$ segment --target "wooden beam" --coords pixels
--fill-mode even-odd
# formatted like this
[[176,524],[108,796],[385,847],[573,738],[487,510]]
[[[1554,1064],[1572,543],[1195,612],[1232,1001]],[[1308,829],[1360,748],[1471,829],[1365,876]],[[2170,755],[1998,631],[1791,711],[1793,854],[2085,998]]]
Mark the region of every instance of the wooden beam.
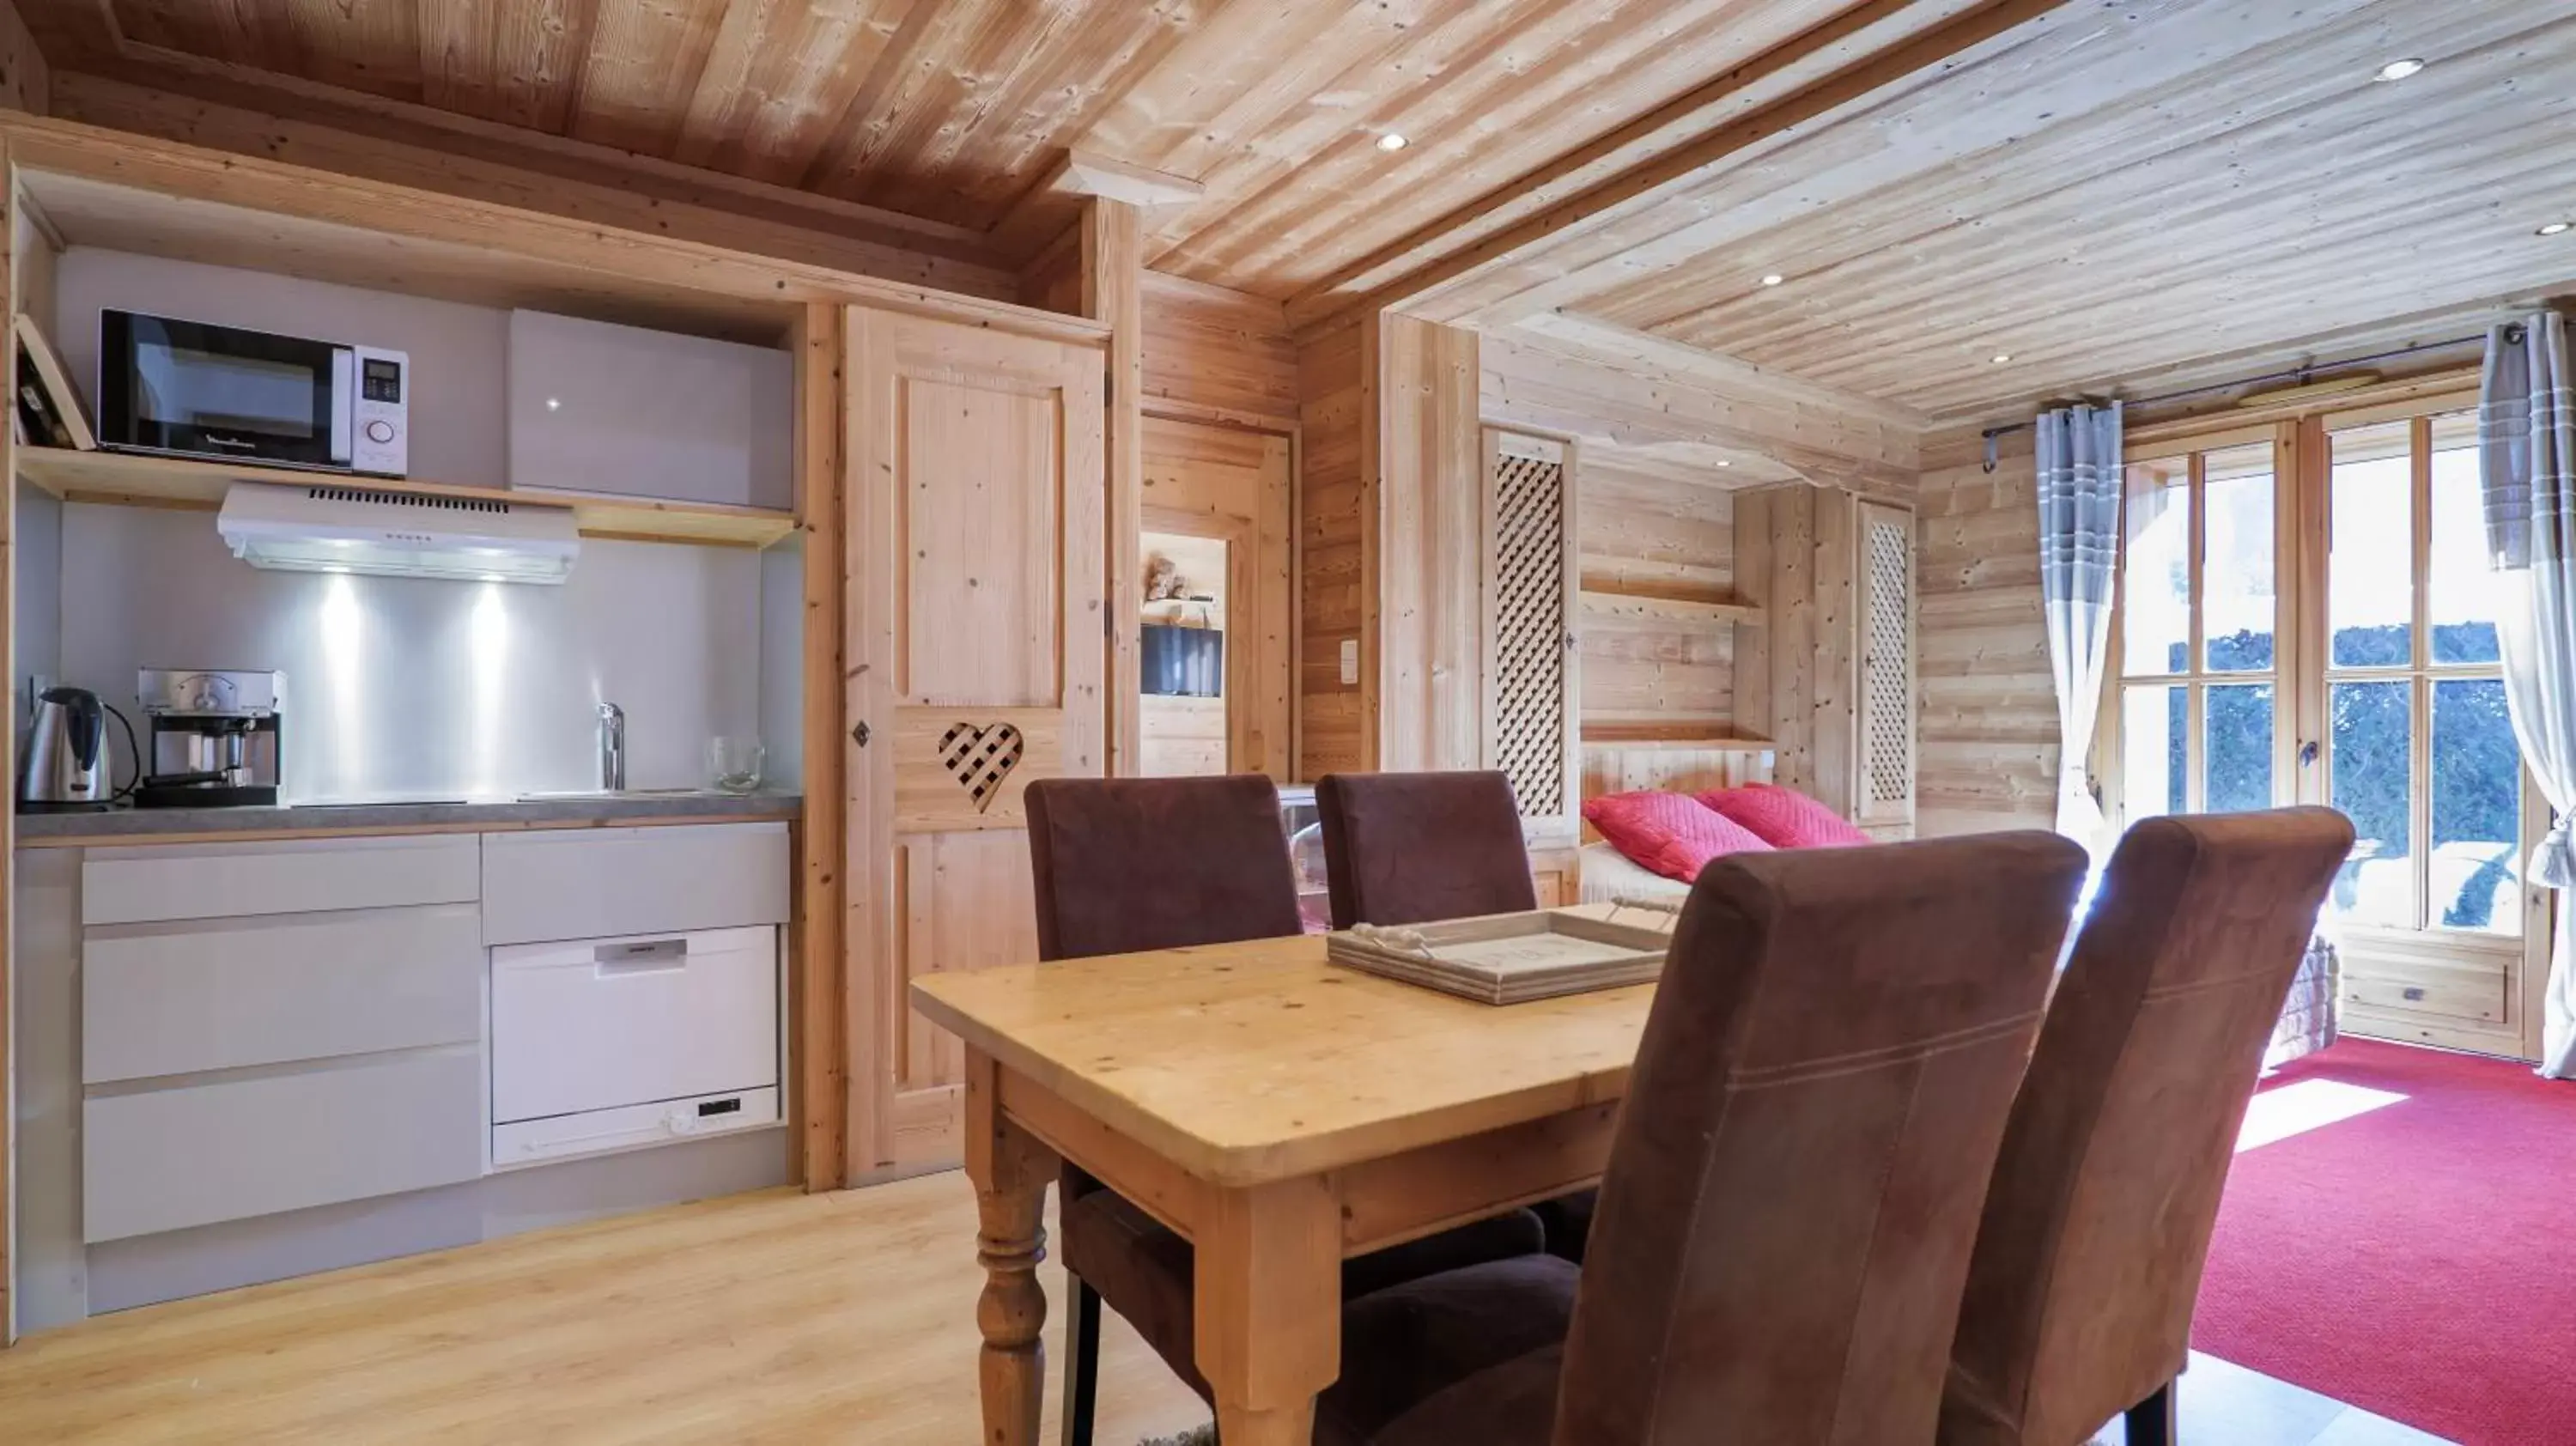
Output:
[[1752,400],[1870,420],[1882,427],[1909,432],[1924,431],[1931,419],[1917,410],[1577,313],[1549,311],[1532,315],[1519,323],[1517,330],[1596,356],[1613,358],[1639,368],[1704,382],[1713,391]]
[[[1344,316],[1398,307],[1683,182],[1704,169],[1916,72],[1938,66],[2069,0],[1987,0],[1885,51],[1867,47],[1865,32],[1900,16],[1914,0],[1863,0],[1687,93],[1347,265],[1289,301],[1289,317],[1302,335]],[[1771,86],[1794,82],[1794,88],[1734,119],[1691,135],[1714,115]],[[1605,175],[1608,165],[1652,149],[1644,158]],[[1679,134],[1691,138],[1657,149],[1662,138]],[[1830,66],[1819,78],[1798,79]]]
[[820,303],[808,306],[797,337],[798,425],[797,439],[798,529],[802,544],[803,811],[799,823],[799,926],[790,1019],[794,1034],[793,1166],[807,1191],[841,1188],[850,1178],[848,1098],[852,1046],[844,1027],[851,1011],[847,992],[870,983],[850,969],[842,867],[846,738],[844,474],[841,444],[845,387],[841,307]]
[[52,112],[61,118],[379,181],[700,241],[730,249],[990,297],[1011,296],[1013,273],[977,232],[589,143],[279,76],[242,73],[219,63],[149,52],[111,76],[67,72],[54,78]]
[[1478,336],[1473,332],[1392,314],[1382,321],[1382,346],[1373,361],[1380,373],[1381,418],[1377,464],[1379,557],[1373,584],[1381,599],[1378,616],[1381,692],[1375,727],[1380,739],[1377,766],[1391,770],[1470,769],[1485,766],[1483,442],[1479,403]]
[[1088,201],[1081,224],[1082,314],[1109,327],[1107,458],[1107,668],[1108,776],[1128,776],[1139,772],[1141,746],[1139,712],[1141,689],[1141,514],[1143,483],[1143,231],[1140,210],[1129,202],[1095,196]]
[[1076,149],[1068,151],[1049,174],[1043,186],[1059,193],[1117,201],[1141,208],[1189,204],[1200,199],[1205,189],[1201,182],[1125,162],[1099,154]]

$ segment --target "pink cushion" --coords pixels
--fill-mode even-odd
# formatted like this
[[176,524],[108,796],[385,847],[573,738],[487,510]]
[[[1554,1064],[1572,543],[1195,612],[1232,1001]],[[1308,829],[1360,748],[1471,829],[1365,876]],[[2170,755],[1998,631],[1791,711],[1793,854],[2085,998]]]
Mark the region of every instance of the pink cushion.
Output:
[[1787,849],[1871,844],[1872,838],[1816,800],[1796,790],[1770,784],[1753,784],[1699,794],[1697,801],[1738,824],[1776,848]]
[[1769,850],[1771,846],[1746,829],[1681,793],[1641,791],[1596,797],[1583,802],[1583,817],[1620,853],[1641,866],[1666,877],[1691,883],[1709,860],[1733,853]]

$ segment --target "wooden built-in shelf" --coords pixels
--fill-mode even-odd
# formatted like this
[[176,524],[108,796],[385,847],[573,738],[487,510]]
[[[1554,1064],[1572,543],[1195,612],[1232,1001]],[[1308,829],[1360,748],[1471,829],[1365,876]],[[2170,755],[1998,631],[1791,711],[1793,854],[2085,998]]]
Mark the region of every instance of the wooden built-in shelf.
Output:
[[301,487],[331,485],[427,497],[453,497],[568,509],[585,536],[680,543],[763,547],[784,537],[796,527],[793,513],[765,509],[646,499],[562,495],[118,453],[21,446],[15,451],[18,476],[64,500],[128,505],[216,509],[234,481],[259,482]]
[[1588,617],[1669,623],[1731,623],[1760,620],[1764,611],[1760,605],[1674,587],[1652,587],[1631,582],[1585,579],[1580,590],[1581,612]]
[[1586,748],[1613,748],[1627,750],[1758,752],[1772,751],[1777,745],[1773,740],[1743,736],[1696,733],[1687,730],[1646,725],[1595,725],[1581,730],[1580,742]]

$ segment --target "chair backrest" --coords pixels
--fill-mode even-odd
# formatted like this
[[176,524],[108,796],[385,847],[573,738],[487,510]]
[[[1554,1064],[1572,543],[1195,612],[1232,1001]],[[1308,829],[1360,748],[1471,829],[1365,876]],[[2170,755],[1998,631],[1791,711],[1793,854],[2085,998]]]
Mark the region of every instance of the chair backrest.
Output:
[[1963,1304],[1940,1440],[2045,1445],[2083,1440],[2105,1420],[2149,1396],[2185,1366],[2191,1315],[2227,1170],[2263,1055],[2328,887],[2354,841],[2350,821],[2327,808],[2298,808],[2256,813],[2153,818],[2133,826],[2118,845],[2053,1001],[1997,1161]]
[[1517,804],[1507,777],[1499,772],[1327,774],[1316,783],[1316,799],[1323,834],[1333,926],[1342,930],[1360,923],[1394,925],[1535,909],[1537,901]]
[[1189,778],[1049,779],[1029,784],[1025,794],[1041,959],[1054,960],[1292,935],[1301,932],[1296,887],[1274,782],[1264,775]]
[[1786,851],[1723,857],[1701,872],[1680,920],[1617,1126],[1567,1346],[1554,1439],[1561,1446],[1758,1442],[1797,1446],[1930,1440],[1980,1203],[2086,865],[2082,849],[2049,833],[2015,832],[1852,850]]

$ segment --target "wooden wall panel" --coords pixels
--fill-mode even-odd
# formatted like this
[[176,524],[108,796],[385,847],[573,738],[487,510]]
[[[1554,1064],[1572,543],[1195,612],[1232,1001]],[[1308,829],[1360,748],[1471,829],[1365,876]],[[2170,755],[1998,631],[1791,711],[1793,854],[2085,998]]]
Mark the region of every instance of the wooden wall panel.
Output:
[[[1597,446],[1580,452],[1579,526],[1582,574],[1587,584],[1667,587],[1715,596],[1734,595],[1734,493],[1614,448]],[[1714,736],[1734,733],[1735,627],[1722,622],[1647,615],[1607,617],[1597,612],[1585,615],[1579,624],[1583,724],[1598,735],[1607,730]]]
[[1143,296],[1145,408],[1153,413],[1267,430],[1293,432],[1299,418],[1298,355],[1279,302],[1149,270]]
[[1484,767],[1483,518],[1482,434],[1478,414],[1478,338],[1475,333],[1391,314],[1381,321],[1380,564],[1375,573],[1381,595],[1379,766],[1393,771]]
[[[1375,767],[1376,645],[1369,633],[1376,589],[1362,580],[1375,576],[1376,322],[1369,319],[1300,345],[1297,356],[1301,447],[1296,501],[1299,629],[1295,774],[1303,781],[1334,771],[1364,771]],[[1344,681],[1342,658],[1346,646],[1356,651],[1350,681]]]
[[1918,698],[1917,831],[1924,836],[2052,825],[2059,764],[2055,702],[2038,586],[2037,510],[2031,433],[2002,437],[2000,464],[1992,475],[1982,471],[1982,443],[1975,429],[1962,428],[1926,440],[1926,468],[1918,504]]

